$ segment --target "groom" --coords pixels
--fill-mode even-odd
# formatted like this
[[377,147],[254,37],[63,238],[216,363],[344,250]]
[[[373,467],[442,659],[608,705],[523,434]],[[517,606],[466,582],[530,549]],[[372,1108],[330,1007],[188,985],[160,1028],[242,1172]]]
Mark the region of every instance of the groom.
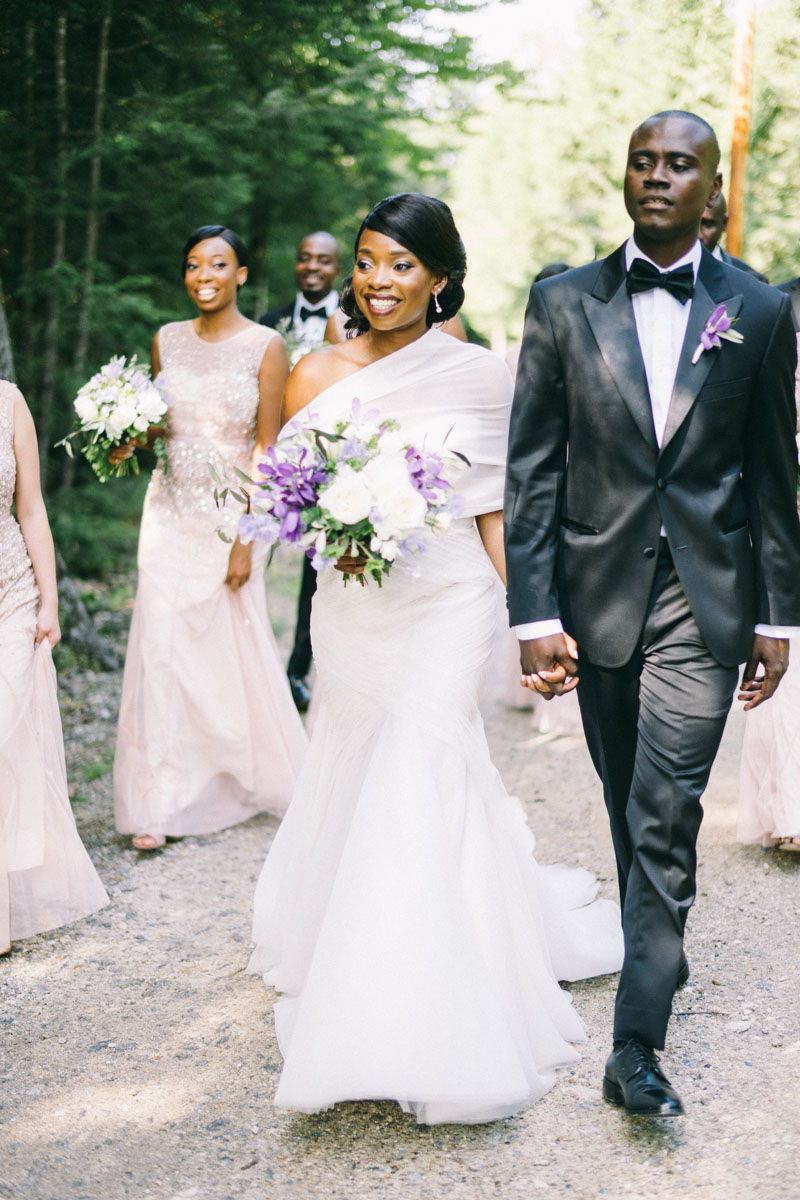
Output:
[[[624,185],[625,204],[634,224],[633,236],[608,258],[533,286],[529,300],[511,423],[505,515],[510,620],[520,639],[523,681],[549,698],[577,686],[589,751],[604,788],[618,868],[626,952],[615,1007],[613,1051],[606,1065],[603,1095],[632,1113],[665,1116],[683,1112],[681,1100],[659,1066],[674,992],[689,976],[682,943],[686,917],[695,897],[696,845],[704,791],[736,686],[739,663],[746,662],[739,695],[748,710],[770,698],[787,667],[789,637],[800,624],[800,530],[796,507],[797,464],[793,378],[796,353],[788,297],[712,257],[697,239],[702,212],[721,189],[718,142],[709,124],[691,113],[664,112],[645,120],[631,136]],[[734,340],[713,340],[705,328],[714,312],[735,322]]]

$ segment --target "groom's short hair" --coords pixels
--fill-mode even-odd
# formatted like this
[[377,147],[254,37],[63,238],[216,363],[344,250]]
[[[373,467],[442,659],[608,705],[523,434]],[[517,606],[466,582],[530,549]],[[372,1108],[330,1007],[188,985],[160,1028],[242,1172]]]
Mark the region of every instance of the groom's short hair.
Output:
[[683,110],[663,110],[652,115],[640,123],[633,132],[635,133],[640,129],[654,122],[662,121],[668,118],[677,118],[691,122],[703,129],[713,149],[713,160],[712,167],[715,172],[720,162],[721,154],[715,130],[705,119],[694,113]]

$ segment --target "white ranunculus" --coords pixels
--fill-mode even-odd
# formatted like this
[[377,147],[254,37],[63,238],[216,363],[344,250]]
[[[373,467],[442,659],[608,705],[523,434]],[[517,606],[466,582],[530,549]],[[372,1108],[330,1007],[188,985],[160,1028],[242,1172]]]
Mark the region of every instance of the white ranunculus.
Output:
[[378,536],[385,540],[396,538],[424,525],[427,508],[426,500],[411,487],[405,491],[396,493],[382,502],[380,512],[380,519],[375,522],[375,530]]
[[318,502],[322,510],[338,521],[346,525],[356,524],[368,516],[374,502],[370,491],[361,478],[361,474],[349,468],[340,472],[331,484],[319,494]]

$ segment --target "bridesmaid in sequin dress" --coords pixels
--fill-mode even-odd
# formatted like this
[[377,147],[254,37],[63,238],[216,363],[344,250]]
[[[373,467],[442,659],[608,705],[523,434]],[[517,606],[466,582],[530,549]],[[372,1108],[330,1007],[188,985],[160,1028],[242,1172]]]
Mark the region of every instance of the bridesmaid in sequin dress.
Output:
[[[53,543],[40,490],[37,444],[32,419],[21,393],[8,381],[0,381],[0,955],[9,951],[11,941],[61,926],[98,910],[109,900],[80,839],[68,798],[62,734],[51,649],[60,638]],[[19,523],[10,512],[13,500]]]
[[154,378],[164,387],[169,405],[165,431],[167,467],[154,470],[144,505],[138,553],[139,580],[125,666],[114,772],[115,817],[118,831],[132,834],[135,849],[155,850],[169,837],[209,833],[237,823],[262,810],[282,815],[288,804],[306,747],[306,735],[294,705],[269,622],[263,580],[264,554],[237,541],[226,545],[215,532],[222,519],[213,499],[209,462],[229,478],[234,467],[249,471],[253,453],[262,453],[278,434],[282,392],[289,370],[284,344],[277,332],[248,320],[238,310],[236,296],[247,276],[246,249],[237,235],[221,226],[206,226],[194,232],[183,251],[185,287],[200,311],[195,319],[164,325],[155,336],[151,353]]

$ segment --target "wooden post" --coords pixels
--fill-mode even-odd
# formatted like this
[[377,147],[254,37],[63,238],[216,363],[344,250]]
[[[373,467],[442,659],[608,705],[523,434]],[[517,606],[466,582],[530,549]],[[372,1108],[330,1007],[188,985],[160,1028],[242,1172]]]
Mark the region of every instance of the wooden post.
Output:
[[726,235],[726,250],[733,255],[740,258],[742,252],[744,204],[750,121],[754,21],[754,0],[737,0],[734,52],[732,72],[732,99],[733,121],[730,174],[727,196],[729,216]]

